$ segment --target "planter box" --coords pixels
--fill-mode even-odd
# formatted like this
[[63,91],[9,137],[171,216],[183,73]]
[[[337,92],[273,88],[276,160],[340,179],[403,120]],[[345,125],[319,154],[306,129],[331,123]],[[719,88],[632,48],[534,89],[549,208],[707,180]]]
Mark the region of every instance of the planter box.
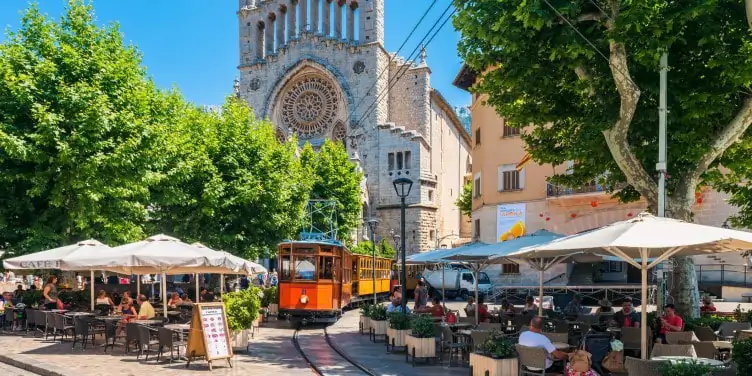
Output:
[[396,347],[405,347],[406,345],[405,340],[406,336],[411,330],[399,330],[387,328],[386,338],[387,342],[387,351],[391,345],[392,349]]
[[496,359],[479,354],[471,353],[470,356],[470,376],[518,376],[518,358],[504,359]]
[[277,304],[269,304],[268,311],[269,315],[274,317],[278,316],[279,312],[279,305]]
[[230,331],[230,338],[231,344],[233,348],[243,348],[247,349],[249,344],[250,339],[253,337],[253,333],[252,329],[244,329],[246,330],[234,331]]
[[370,318],[361,315],[359,324],[360,330],[360,334],[370,334],[370,322],[371,322]]
[[371,339],[375,342],[378,336],[386,336],[388,327],[388,320],[370,320],[370,327]]
[[425,338],[417,338],[407,333],[405,337],[406,353],[406,361],[412,356],[413,364],[417,358],[425,359],[436,358],[436,351],[437,343],[435,337]]

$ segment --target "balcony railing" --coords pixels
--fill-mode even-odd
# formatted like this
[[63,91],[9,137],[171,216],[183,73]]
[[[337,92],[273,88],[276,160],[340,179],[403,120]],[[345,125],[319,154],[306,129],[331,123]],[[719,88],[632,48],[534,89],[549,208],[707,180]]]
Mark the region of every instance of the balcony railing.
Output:
[[602,192],[606,191],[605,187],[598,184],[594,181],[583,186],[574,188],[558,185],[547,183],[547,197],[553,197],[573,195],[582,194]]

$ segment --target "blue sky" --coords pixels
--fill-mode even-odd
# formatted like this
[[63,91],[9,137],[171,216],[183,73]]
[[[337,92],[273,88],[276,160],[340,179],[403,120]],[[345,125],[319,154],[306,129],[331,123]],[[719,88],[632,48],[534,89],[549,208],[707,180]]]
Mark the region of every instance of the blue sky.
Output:
[[[169,87],[175,85],[190,100],[201,105],[220,104],[225,96],[231,93],[233,80],[237,76],[238,44],[237,0],[131,0],[125,1],[95,0],[94,5],[99,24],[118,22],[126,40],[136,45],[142,52],[150,74],[161,87]],[[469,105],[470,97],[467,93],[452,86],[451,82],[462,64],[455,50],[460,35],[452,28],[450,20],[427,48],[429,64],[432,70],[432,86],[442,92],[453,105]],[[386,0],[385,34],[387,51],[395,52],[430,4],[430,0]],[[403,57],[409,55],[452,0],[438,0],[427,17],[400,53]],[[1,0],[0,5],[0,27],[14,29],[19,26],[20,13],[28,6],[29,0]],[[42,11],[57,19],[63,11],[66,0],[40,0]],[[3,32],[0,40],[6,39]]]

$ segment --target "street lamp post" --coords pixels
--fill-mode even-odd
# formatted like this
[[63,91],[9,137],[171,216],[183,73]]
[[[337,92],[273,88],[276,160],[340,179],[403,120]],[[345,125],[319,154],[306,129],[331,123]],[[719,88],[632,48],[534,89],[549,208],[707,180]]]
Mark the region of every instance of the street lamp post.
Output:
[[401,253],[401,259],[402,301],[402,308],[403,316],[407,314],[406,266],[406,233],[406,198],[409,194],[414,181],[403,177],[395,180],[393,182],[397,196],[401,198],[401,247],[400,245]]
[[[396,260],[400,260],[400,251],[401,253],[400,246],[400,235],[395,233],[394,230],[390,230],[390,233],[392,237],[394,245],[396,249]],[[398,273],[397,278],[398,278],[398,282],[401,286],[402,284],[401,277],[400,273]]]
[[375,233],[375,228],[379,221],[378,219],[373,218],[366,221],[367,224],[370,231],[371,240],[372,246],[372,271],[373,293],[373,305],[377,304],[376,276],[376,256]]

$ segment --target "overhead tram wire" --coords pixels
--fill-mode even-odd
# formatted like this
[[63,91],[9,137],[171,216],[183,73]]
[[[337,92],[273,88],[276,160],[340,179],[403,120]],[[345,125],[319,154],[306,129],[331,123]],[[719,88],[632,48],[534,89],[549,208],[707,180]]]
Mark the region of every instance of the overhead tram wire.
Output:
[[[602,57],[611,65],[610,59],[599,49],[583,34],[575,27],[569,19],[568,19],[557,9],[547,0],[543,0],[549,8],[550,8],[571,28],[588,44]],[[639,86],[632,80],[630,75],[629,75],[614,66],[613,68],[616,69],[628,79],[635,89],[639,90]],[[594,5],[610,19],[607,13],[603,12],[601,8],[591,0],[591,2]]]
[[[374,88],[384,74],[384,73],[388,71],[391,63],[394,59],[404,47],[417,29],[435,5],[438,0],[433,0],[429,6],[404,40],[396,52],[390,58],[385,67],[378,76],[374,82],[366,91],[367,94]],[[346,126],[349,125],[350,118],[361,105],[365,99],[363,96],[358,102],[352,111],[348,111],[348,115],[345,121]]]
[[[359,119],[357,122],[359,124],[371,114],[376,108],[379,103],[385,98],[387,98],[390,91],[409,70],[409,65],[414,59],[415,54],[419,52],[423,48],[429,45],[436,36],[457,11],[456,8],[451,13],[434,32],[434,30],[438,24],[453,5],[451,2],[450,4],[426,34],[411,55],[406,60],[405,66],[399,71],[397,76],[393,79],[391,79],[386,90],[377,96],[377,97],[369,107]],[[433,34],[428,41],[424,44],[426,40],[433,31]]]

